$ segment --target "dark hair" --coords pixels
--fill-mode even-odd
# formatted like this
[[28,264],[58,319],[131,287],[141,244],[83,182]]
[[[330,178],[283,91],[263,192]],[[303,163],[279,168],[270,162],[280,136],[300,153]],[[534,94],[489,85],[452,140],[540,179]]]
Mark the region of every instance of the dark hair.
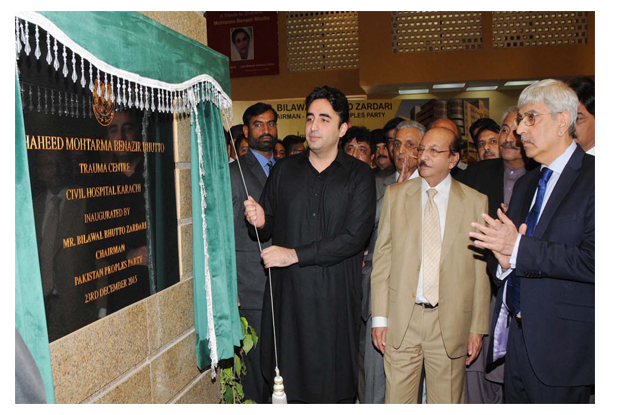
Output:
[[325,99],[329,101],[334,111],[338,113],[340,118],[339,127],[344,123],[349,122],[349,106],[347,98],[342,92],[335,88],[328,86],[324,86],[322,87],[316,87],[307,97],[305,101],[306,111],[307,112],[312,102],[318,99]]
[[472,138],[476,147],[478,146],[478,138],[482,132],[487,131],[491,131],[499,135],[500,130],[500,126],[493,120],[489,118],[482,118],[477,120],[470,126],[469,131]]
[[231,37],[232,43],[235,43],[235,39],[238,34],[240,33],[244,33],[249,41],[250,37],[250,35],[245,29],[241,28],[236,28],[232,33]]
[[244,135],[240,135],[236,138],[235,143],[235,150],[237,154],[237,156],[242,142],[242,141],[247,139]]
[[376,148],[378,144],[386,144],[386,137],[383,131],[383,129],[375,129],[371,131],[371,135],[375,146]]
[[568,81],[567,84],[571,87],[578,97],[580,103],[584,105],[587,111],[594,116],[595,114],[595,84],[594,80],[589,77],[583,76],[579,76],[581,77],[576,77]]
[[283,138],[282,143],[284,145],[287,156],[288,156],[291,151],[293,146],[300,143],[304,143],[305,141],[305,137],[294,135],[287,135],[287,136]]
[[400,117],[397,117],[392,119],[386,123],[382,130],[383,130],[384,137],[386,138],[387,135],[389,131],[396,129],[397,125],[406,120]]
[[450,155],[460,154],[461,152],[462,144],[462,140],[460,136],[455,136],[450,146]]
[[249,128],[250,126],[249,124],[252,117],[260,115],[268,111],[273,111],[274,119],[277,123],[278,117],[277,113],[270,104],[266,104],[261,102],[259,102],[251,106],[246,109],[243,115],[243,124]]
[[345,135],[341,138],[340,143],[340,149],[344,150],[345,145],[354,139],[359,143],[364,142],[368,144],[372,153],[376,152],[375,151],[375,145],[370,131],[366,127],[358,126],[353,126],[348,129]]

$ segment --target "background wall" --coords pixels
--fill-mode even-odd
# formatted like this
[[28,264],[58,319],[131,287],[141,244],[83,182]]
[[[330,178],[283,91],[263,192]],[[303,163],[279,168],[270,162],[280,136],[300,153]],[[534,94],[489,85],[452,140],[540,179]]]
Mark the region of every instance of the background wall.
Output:
[[[174,147],[180,268],[180,282],[143,300],[83,328],[50,344],[56,403],[219,403],[219,381],[211,379],[210,371],[200,372],[196,367],[194,318],[193,310],[191,190],[190,169],[190,119],[181,117],[174,122]],[[194,12],[141,12],[147,16],[206,45],[206,31],[205,18]]]
[[403,85],[461,81],[474,81],[512,79],[541,79],[549,77],[568,77],[578,75],[595,75],[595,12],[588,12],[588,43],[581,45],[494,49],[492,43],[492,12],[482,12],[482,48],[478,50],[446,52],[393,53],[391,45],[391,12],[358,12],[360,69],[331,71],[317,71],[289,73],[287,65],[286,12],[278,12],[280,75],[245,78],[235,78],[231,80],[232,99],[236,101],[255,101],[274,99],[304,99],[315,86],[330,85],[339,89],[347,95],[367,95],[368,98],[395,98],[398,87]]

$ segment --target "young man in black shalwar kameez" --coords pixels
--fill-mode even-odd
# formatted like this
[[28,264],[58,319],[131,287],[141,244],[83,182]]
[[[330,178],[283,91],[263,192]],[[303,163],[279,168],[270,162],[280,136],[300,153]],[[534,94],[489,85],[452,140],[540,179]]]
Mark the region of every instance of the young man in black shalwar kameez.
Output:
[[[374,224],[376,193],[374,175],[370,166],[338,150],[338,143],[349,127],[349,107],[345,95],[336,89],[327,86],[314,89],[306,99],[306,135],[308,151],[284,159],[273,168],[258,204],[252,199],[245,202],[247,219],[250,224],[256,223],[261,241],[272,237],[273,246],[264,249],[261,256],[266,268],[271,266],[279,365],[289,402],[320,403],[354,402],[357,393],[359,324],[360,304],[362,292],[361,269],[364,249]],[[263,306],[261,344],[261,364],[265,380],[273,385],[275,359],[272,329],[270,291],[267,284]]]

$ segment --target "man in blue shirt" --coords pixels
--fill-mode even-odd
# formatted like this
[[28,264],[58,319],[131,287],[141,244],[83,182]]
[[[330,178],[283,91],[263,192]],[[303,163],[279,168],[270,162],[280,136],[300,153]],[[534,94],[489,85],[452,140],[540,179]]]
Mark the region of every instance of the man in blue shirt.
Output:
[[[257,103],[247,109],[243,116],[243,132],[249,143],[249,152],[239,157],[241,171],[238,162],[230,163],[230,174],[233,204],[238,288],[240,307],[240,314],[259,335],[261,331],[261,316],[266,275],[261,261],[258,243],[250,237],[244,215],[243,201],[247,200],[246,190],[241,175],[243,175],[249,194],[256,199],[260,198],[271,168],[277,162],[273,155],[273,150],[277,140],[277,113],[269,104]],[[270,393],[263,381],[260,369],[260,347],[255,347],[243,358],[247,368],[247,374],[242,380],[245,397],[259,403],[267,402]],[[270,246],[271,240],[263,244],[263,248]]]

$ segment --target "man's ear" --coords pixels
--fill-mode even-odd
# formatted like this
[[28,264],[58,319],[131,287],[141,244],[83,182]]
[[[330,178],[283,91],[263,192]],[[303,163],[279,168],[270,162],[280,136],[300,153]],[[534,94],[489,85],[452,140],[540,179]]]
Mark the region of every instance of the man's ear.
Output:
[[451,157],[449,167],[450,172],[456,165],[457,165],[460,160],[460,153],[456,153]]
[[[560,136],[564,136],[567,132],[568,134],[571,118],[571,113],[570,115],[568,111],[563,111],[563,112],[559,114],[558,123],[558,135]],[[577,114],[574,115],[577,116]]]
[[245,124],[243,127],[243,131],[246,138],[248,138],[249,129]]
[[339,138],[343,137],[346,133],[349,128],[349,124],[347,122],[343,122],[345,123],[342,123],[339,129]]

